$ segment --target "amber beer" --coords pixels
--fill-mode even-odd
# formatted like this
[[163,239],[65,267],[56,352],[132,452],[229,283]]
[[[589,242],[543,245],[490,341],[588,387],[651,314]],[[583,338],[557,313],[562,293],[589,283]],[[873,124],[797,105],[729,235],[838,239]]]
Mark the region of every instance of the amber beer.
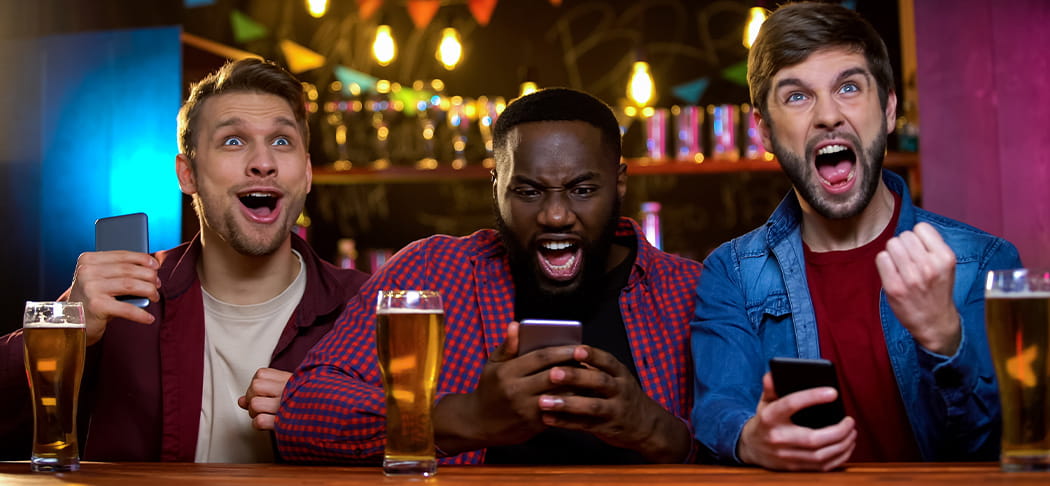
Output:
[[30,313],[27,303],[26,321],[23,326],[24,362],[31,391],[34,417],[34,428],[31,464],[34,471],[76,471],[79,467],[79,457],[76,422],[77,402],[85,358],[85,326],[82,316],[72,322],[62,322],[62,316],[34,321],[28,319]]
[[1046,358],[1050,347],[1050,291],[1002,291],[989,288],[986,292],[986,323],[989,342],[999,384],[1003,429],[1002,434],[1001,467],[1008,471],[1050,470],[1050,379],[1050,364]]
[[437,309],[384,307],[382,301],[377,309],[377,349],[386,392],[386,425],[387,439],[384,461],[384,471],[388,474],[417,474],[428,476],[436,472],[432,411],[442,359],[444,335],[444,316],[438,296]]

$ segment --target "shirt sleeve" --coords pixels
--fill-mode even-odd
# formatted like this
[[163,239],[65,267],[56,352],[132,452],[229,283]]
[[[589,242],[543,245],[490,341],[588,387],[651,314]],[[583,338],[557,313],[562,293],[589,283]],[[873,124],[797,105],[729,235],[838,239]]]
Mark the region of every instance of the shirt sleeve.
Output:
[[984,300],[984,277],[990,270],[1022,267],[1016,247],[1004,240],[996,238],[962,302],[956,301],[963,333],[958,349],[952,357],[931,352],[916,344],[923,381],[930,383],[939,403],[945,407],[937,412],[943,416],[942,440],[937,441],[939,448],[933,460],[995,460],[998,454],[1000,409],[997,383],[990,355],[985,327]]
[[378,290],[402,288],[413,272],[421,273],[423,253],[418,242],[401,251],[368,280],[348,303],[331,330],[309,353],[286,385],[275,425],[275,434],[279,453],[283,459],[293,462],[378,464],[382,459],[385,441],[385,397],[380,370],[377,365],[375,335],[375,303]]
[[761,393],[761,382],[764,369],[760,340],[748,318],[739,274],[734,271],[731,243],[727,243],[714,252],[705,262],[696,293],[696,307],[691,323],[691,346],[695,371],[693,421],[695,436],[702,448],[700,460],[709,459],[722,463],[736,464],[740,462],[736,454],[737,443],[744,424],[753,414]]

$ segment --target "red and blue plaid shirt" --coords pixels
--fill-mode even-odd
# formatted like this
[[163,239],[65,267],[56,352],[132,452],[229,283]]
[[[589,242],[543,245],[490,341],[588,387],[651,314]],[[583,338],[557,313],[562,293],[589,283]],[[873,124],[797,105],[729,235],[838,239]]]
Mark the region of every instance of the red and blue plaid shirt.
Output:
[[[446,331],[443,366],[438,385],[438,395],[473,392],[490,353],[503,341],[507,324],[514,319],[514,291],[507,252],[496,230],[482,230],[465,237],[435,236],[414,242],[399,252],[364,284],[336,322],[334,329],[310,352],[287,385],[275,425],[279,453],[285,460],[312,462],[379,463],[383,457],[385,440],[385,398],[375,345],[375,295],[383,289],[416,289],[440,291],[444,302]],[[635,221],[621,217],[616,235],[636,238],[638,251],[627,285],[620,291],[620,308],[639,378],[646,394],[688,424],[693,398],[689,335],[689,323],[694,307],[693,299],[702,266],[698,262],[667,254],[649,245]],[[440,459],[442,463],[476,464],[484,461],[484,449]]]

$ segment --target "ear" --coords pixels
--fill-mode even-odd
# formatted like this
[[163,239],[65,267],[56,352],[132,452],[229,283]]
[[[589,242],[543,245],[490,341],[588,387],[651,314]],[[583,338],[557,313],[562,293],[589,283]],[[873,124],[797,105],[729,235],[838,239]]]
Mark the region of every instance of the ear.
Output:
[[312,188],[312,164],[310,154],[306,152],[306,173],[307,193],[309,193]]
[[190,195],[197,193],[195,177],[189,158],[185,155],[180,153],[176,157],[176,171],[181,191],[185,194]]
[[755,109],[752,112],[756,120],[756,124],[761,135],[762,142],[766,152],[773,153],[773,145],[771,141],[771,129],[768,123],[759,110]]
[[622,161],[619,163],[616,183],[617,185],[617,192],[618,196],[621,200],[625,197],[627,188],[627,164]]
[[888,93],[885,114],[886,118],[887,134],[893,132],[895,128],[896,120],[897,97],[895,91],[889,91]]

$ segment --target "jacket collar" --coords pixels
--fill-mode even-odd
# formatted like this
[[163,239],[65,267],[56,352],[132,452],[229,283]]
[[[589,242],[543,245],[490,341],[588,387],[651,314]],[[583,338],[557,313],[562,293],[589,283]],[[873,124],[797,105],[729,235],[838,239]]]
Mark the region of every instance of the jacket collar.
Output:
[[[333,312],[345,305],[345,300],[339,286],[348,283],[346,277],[340,274],[338,269],[323,262],[316,254],[307,242],[293,233],[291,237],[291,247],[301,255],[305,268],[307,279],[305,291],[295,316],[295,324],[299,327],[309,326],[315,322],[317,316]],[[200,285],[197,273],[197,264],[201,255],[202,246],[199,232],[192,240],[169,250],[158,252],[156,256],[161,265],[158,274],[162,280],[161,294],[166,299],[173,299],[182,295],[193,285]],[[307,315],[305,308],[314,311]]]

